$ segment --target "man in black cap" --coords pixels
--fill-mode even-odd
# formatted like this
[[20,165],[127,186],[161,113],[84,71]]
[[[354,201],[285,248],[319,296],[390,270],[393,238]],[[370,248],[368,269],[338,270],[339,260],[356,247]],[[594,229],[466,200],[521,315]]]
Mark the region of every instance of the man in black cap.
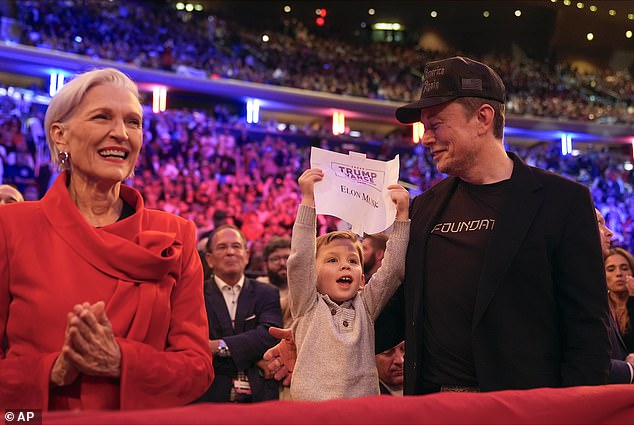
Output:
[[404,337],[398,330],[404,330],[406,343],[405,394],[420,394],[441,391],[484,391],[605,384],[609,368],[608,313],[600,241],[591,195],[586,187],[549,172],[525,165],[516,155],[505,151],[503,143],[505,88],[501,79],[488,65],[463,57],[452,58],[426,63],[421,99],[397,109],[396,118],[403,123],[423,122],[425,129],[422,143],[430,152],[437,169],[450,176],[413,200],[411,208],[411,234],[407,257],[405,282],[376,325],[378,349],[390,347]]
[[[424,394],[442,391],[485,391],[606,384],[610,366],[609,321],[600,238],[592,200],[587,187],[557,175],[525,164],[515,155],[505,151],[503,143],[505,88],[501,79],[488,65],[463,57],[452,58],[426,63],[421,99],[396,110],[396,118],[403,123],[423,122],[425,129],[422,143],[430,152],[438,170],[450,176],[414,199],[410,208],[411,228],[404,283],[375,322],[377,353],[405,340],[404,395]],[[270,366],[281,379],[293,367],[292,352],[283,344],[268,351],[267,356],[278,359]]]

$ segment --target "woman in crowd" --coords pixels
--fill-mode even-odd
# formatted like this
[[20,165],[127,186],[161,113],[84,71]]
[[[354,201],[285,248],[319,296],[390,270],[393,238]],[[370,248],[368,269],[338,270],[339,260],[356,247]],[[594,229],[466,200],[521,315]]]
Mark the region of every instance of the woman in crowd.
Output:
[[629,293],[632,289],[633,280],[632,275],[634,268],[634,260],[631,254],[623,248],[617,247],[609,251],[609,255],[605,256],[605,262],[606,278],[608,287],[610,311],[614,317],[629,353],[634,352],[634,295]]
[[5,204],[20,202],[24,201],[23,194],[14,187],[10,185],[6,184],[2,184],[0,187],[0,205]]
[[70,82],[52,99],[45,117],[45,129],[52,158],[63,171],[40,202],[10,204],[0,208],[0,337],[0,408],[85,409],[133,409],[183,405],[199,397],[210,385],[213,377],[204,304],[202,267],[196,251],[195,228],[193,223],[161,211],[147,210],[138,191],[121,183],[131,176],[142,145],[142,110],[136,85],[125,75],[113,68],[86,72]]

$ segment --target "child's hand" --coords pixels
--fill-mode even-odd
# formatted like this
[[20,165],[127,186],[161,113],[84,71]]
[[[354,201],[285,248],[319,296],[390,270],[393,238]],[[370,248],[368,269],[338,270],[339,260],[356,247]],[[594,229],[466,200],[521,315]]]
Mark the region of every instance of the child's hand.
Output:
[[302,194],[302,204],[313,207],[314,205],[314,184],[322,180],[323,178],[323,170],[316,168],[311,168],[304,171],[298,179],[298,183]]
[[408,191],[402,186],[397,184],[394,184],[387,187],[388,190],[390,190],[391,200],[395,203],[397,211],[396,215],[396,219],[400,221],[405,221],[409,219],[409,204],[410,196]]

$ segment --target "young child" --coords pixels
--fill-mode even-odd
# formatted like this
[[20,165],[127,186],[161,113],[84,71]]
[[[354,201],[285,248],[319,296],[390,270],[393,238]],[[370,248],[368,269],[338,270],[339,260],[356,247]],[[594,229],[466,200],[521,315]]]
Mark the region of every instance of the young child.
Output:
[[293,400],[318,400],[369,396],[379,394],[379,383],[374,354],[374,321],[403,280],[405,267],[405,257],[409,236],[409,194],[401,185],[388,186],[397,210],[393,231],[389,239],[382,265],[364,287],[362,245],[354,233],[347,231],[331,232],[316,239],[316,212],[314,206],[314,184],[324,178],[321,169],[308,169],[297,179],[303,196],[293,229],[290,256],[287,263],[291,313],[294,321],[292,327],[297,349],[297,357],[291,383],[291,396]]

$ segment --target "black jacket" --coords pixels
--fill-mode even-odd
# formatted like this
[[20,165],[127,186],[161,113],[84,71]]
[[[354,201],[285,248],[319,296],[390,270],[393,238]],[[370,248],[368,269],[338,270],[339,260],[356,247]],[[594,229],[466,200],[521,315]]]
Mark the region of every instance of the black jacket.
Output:
[[[514,163],[514,168],[484,261],[477,291],[471,334],[475,369],[479,386],[483,391],[606,384],[610,365],[610,345],[608,339],[608,310],[605,279],[599,235],[593,205],[589,191],[585,186],[549,172],[525,165],[515,154],[509,153]],[[405,333],[405,394],[420,394],[422,390],[422,334],[424,267],[434,267],[424,261],[428,239],[437,219],[457,186],[458,178],[450,176],[414,199],[410,213],[412,223],[407,257],[405,282],[376,322],[377,352],[396,344]]]
[[249,379],[252,391],[252,401],[272,400],[279,398],[278,382],[273,379],[265,381],[255,364],[262,356],[266,350],[279,342],[268,333],[269,326],[281,327],[282,323],[278,289],[246,277],[238,299],[235,328],[231,326],[231,320],[224,298],[212,277],[205,281],[204,293],[210,334],[209,339],[224,339],[231,353],[231,358],[222,358],[214,356],[213,362],[215,377],[211,387],[199,401],[228,402],[231,389],[233,377],[238,370],[245,371]]

